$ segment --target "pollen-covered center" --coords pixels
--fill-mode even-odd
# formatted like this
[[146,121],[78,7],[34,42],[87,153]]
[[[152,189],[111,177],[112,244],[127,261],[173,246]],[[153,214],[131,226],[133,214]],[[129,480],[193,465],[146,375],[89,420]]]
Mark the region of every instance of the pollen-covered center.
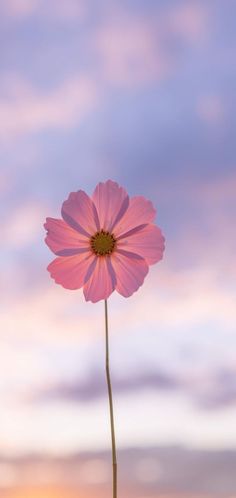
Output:
[[92,250],[93,250],[96,255],[105,256],[103,255],[108,255],[112,253],[115,247],[116,241],[112,233],[102,230],[97,232],[96,232],[94,236],[91,237],[90,241]]

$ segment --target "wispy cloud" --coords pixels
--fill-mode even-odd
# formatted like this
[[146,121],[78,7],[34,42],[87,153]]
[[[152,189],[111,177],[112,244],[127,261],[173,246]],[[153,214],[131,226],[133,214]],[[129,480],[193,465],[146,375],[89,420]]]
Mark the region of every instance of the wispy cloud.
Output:
[[21,19],[29,16],[36,11],[39,6],[40,2],[40,0],[9,0],[9,2],[1,4],[1,9],[0,7],[1,14],[7,16],[19,19]]
[[16,21],[22,21],[32,16],[36,15],[40,18],[49,20],[53,22],[63,21],[66,22],[70,20],[83,18],[86,11],[86,6],[84,0],[61,0],[59,3],[55,0],[51,0],[49,4],[46,0],[9,0],[9,1],[1,4],[0,9],[1,14]]
[[196,402],[201,406],[206,409],[215,410],[233,407],[236,406],[236,365],[230,367],[226,365],[220,369],[213,375],[206,379],[202,383],[202,389],[198,387],[195,394],[196,398]]
[[47,213],[47,207],[38,202],[28,201],[12,210],[12,212],[8,214],[6,221],[2,227],[2,233],[4,241],[4,249],[13,251],[17,249],[25,248],[33,244],[35,240],[39,237],[39,228],[43,223]]
[[19,135],[38,132],[50,129],[66,129],[79,124],[87,113],[91,111],[97,103],[97,90],[95,84],[87,77],[82,75],[73,77],[67,80],[58,87],[47,92],[43,92],[36,89],[26,81],[16,78],[12,81],[12,85],[9,86],[9,92],[6,98],[0,98],[0,112],[1,116],[0,131],[0,138],[5,139]]
[[[188,397],[198,408],[205,410],[216,410],[236,405],[236,366],[223,365],[217,369],[205,371],[200,369],[197,373],[182,372],[182,374],[169,374],[163,371],[140,371],[135,375],[128,374],[122,377],[113,374],[113,387],[115,395],[122,395],[140,393],[144,390],[156,392],[160,391],[168,393],[172,391],[181,393]],[[30,403],[42,404],[50,402],[61,401],[76,403],[84,403],[93,402],[107,396],[107,388],[105,380],[99,371],[92,371],[89,376],[68,382],[62,382],[50,387],[40,388],[27,396]]]
[[142,85],[163,80],[172,76],[178,66],[175,53],[172,45],[174,39],[190,44],[202,44],[207,34],[207,11],[205,5],[195,2],[182,2],[171,9],[160,4],[157,8],[153,17],[144,13],[140,14],[138,8],[135,14],[118,7],[109,14],[104,16],[104,21],[94,31],[92,38],[91,47],[96,54],[99,62],[99,75],[108,83],[118,86],[136,87]]
[[126,14],[118,11],[116,16],[111,19],[107,19],[107,22],[100,26],[95,30],[92,41],[91,46],[97,56],[100,63],[100,74],[105,81],[116,86],[128,86],[135,87],[152,81],[161,80],[169,73],[170,60],[168,60],[167,55],[162,49],[156,33],[156,27],[150,21],[139,18],[134,19]]
[[[56,385],[50,389],[46,389],[32,395],[31,400],[33,402],[45,402],[59,399],[71,402],[88,402],[107,396],[107,387],[104,378],[99,373],[95,371],[88,378],[81,381]],[[178,388],[178,381],[166,373],[158,372],[148,372],[138,373],[137,376],[126,376],[122,378],[117,376],[113,378],[113,385],[114,391],[118,394],[122,394],[139,391],[145,389],[171,390]]]

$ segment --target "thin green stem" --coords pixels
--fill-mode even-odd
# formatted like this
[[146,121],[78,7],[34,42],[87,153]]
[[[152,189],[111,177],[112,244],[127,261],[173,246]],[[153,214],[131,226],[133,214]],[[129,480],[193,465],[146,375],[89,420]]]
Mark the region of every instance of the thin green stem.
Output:
[[116,447],[115,436],[114,419],[113,410],[112,391],[110,375],[109,366],[109,351],[108,328],[108,315],[107,300],[105,300],[105,319],[106,341],[106,372],[108,391],[109,400],[110,416],[111,433],[112,447],[112,455],[113,477],[113,493],[112,497],[117,498],[117,468]]

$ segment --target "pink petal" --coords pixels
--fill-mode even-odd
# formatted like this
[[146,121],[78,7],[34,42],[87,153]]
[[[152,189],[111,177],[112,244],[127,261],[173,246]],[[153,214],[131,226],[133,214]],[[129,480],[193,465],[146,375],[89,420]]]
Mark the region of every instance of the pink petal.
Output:
[[99,183],[96,187],[94,192],[92,196],[93,201],[97,209],[99,219],[100,223],[100,228],[108,231],[112,231],[116,223],[118,223],[124,215],[128,207],[129,202],[129,198],[127,192],[115,182],[109,180],[104,183]]
[[91,252],[84,254],[78,254],[73,256],[61,257],[57,258],[49,264],[47,269],[50,273],[55,282],[61,285],[67,289],[73,290],[81,288],[86,280],[86,277],[90,267],[95,257]]
[[67,200],[63,202],[62,209],[62,217],[73,229],[77,231],[81,234],[85,236],[89,237],[97,231],[99,227],[98,218],[95,206],[89,196],[83,191],[79,190],[78,192],[72,192]]
[[152,202],[146,199],[142,196],[135,196],[130,199],[129,206],[124,216],[120,222],[116,226],[114,232],[114,236],[120,236],[133,229],[140,226],[150,223],[154,220],[156,214],[156,210],[153,206]]
[[67,256],[88,251],[90,247],[88,238],[79,233],[73,229],[66,223],[62,219],[46,218],[46,222],[44,226],[47,231],[47,235],[45,239],[45,242],[54,253],[59,256]]
[[165,240],[160,230],[157,226],[152,224],[149,224],[137,232],[129,236],[120,239],[117,243],[117,249],[121,249],[133,252],[143,257],[147,262],[150,265],[155,263],[162,259],[163,254],[164,250],[164,244]]
[[147,274],[149,269],[147,263],[143,258],[136,254],[129,252],[121,250],[116,250],[111,256],[111,262],[115,272],[117,281],[116,289],[119,293],[125,297],[131,296],[143,283],[144,279]]
[[86,301],[91,301],[95,303],[100,300],[107,299],[114,290],[116,283],[116,279],[114,271],[111,265],[109,257],[96,257],[96,265],[92,274],[87,282],[84,286],[84,294]]

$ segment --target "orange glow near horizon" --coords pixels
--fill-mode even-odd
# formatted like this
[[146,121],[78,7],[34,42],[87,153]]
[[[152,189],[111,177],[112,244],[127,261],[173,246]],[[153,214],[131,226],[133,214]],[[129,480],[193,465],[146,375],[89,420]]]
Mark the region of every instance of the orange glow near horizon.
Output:
[[[51,488],[46,487],[40,488],[32,487],[22,488],[10,491],[6,494],[4,494],[4,498],[96,498],[102,498],[102,496],[105,498],[104,495],[98,494],[96,490],[91,494],[91,493],[88,494],[83,491],[79,492],[75,490],[71,490],[67,488]],[[156,493],[149,498],[177,498],[178,494],[162,494],[164,493],[156,494]],[[181,495],[185,498],[210,498],[210,495],[203,495],[190,494],[186,495]],[[129,497],[126,493],[126,498],[130,498]]]
[[6,498],[92,498],[91,495],[85,495],[84,492],[79,494],[77,490],[70,490],[67,488],[60,489],[62,488],[42,487],[44,488],[29,487],[25,488],[15,489],[10,491],[6,494]]

